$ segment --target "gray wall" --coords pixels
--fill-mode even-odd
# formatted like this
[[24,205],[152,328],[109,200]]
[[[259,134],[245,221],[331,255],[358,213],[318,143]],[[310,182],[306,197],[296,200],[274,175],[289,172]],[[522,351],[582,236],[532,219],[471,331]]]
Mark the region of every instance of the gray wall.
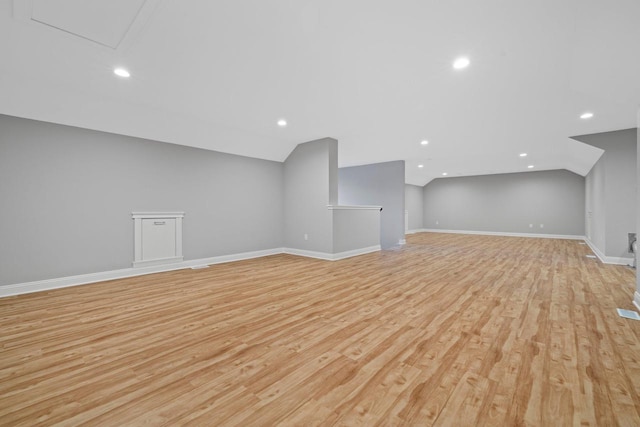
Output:
[[[293,150],[284,163],[284,192],[285,244],[287,248],[306,250],[327,253],[333,253],[333,237],[332,214],[327,206],[337,199],[335,193],[337,189],[336,177],[331,176],[332,170],[334,175],[337,168],[337,140],[329,138],[323,139],[300,144]],[[306,233],[309,240],[303,239]]]
[[585,189],[586,215],[585,234],[589,241],[604,253],[606,238],[606,224],[605,220],[606,216],[605,211],[606,206],[605,201],[605,161],[601,158],[593,167],[585,179]]
[[[548,234],[584,236],[585,178],[565,170],[544,171],[469,177],[441,178],[435,179],[424,187],[424,228],[431,229]],[[544,228],[540,228],[540,224],[544,224]]]
[[405,166],[404,161],[388,162],[368,165],[340,168],[338,172],[338,199],[340,205],[378,205],[383,206],[380,229],[381,247],[385,249],[398,245],[404,237],[404,228],[405,192],[404,188],[405,172]]
[[424,208],[423,199],[423,187],[409,184],[405,184],[405,208],[408,212],[408,230],[418,230],[423,228],[423,212]]
[[337,253],[371,247],[380,245],[380,210],[361,210],[337,209],[333,211],[333,252]]
[[[598,241],[591,240],[593,244],[607,256],[628,258],[632,256],[627,252],[628,244],[628,233],[636,230],[636,198],[637,176],[636,170],[637,144],[637,129],[624,130],[572,137],[574,139],[605,150],[602,156],[587,177],[589,181],[593,180],[595,184],[586,186],[586,191],[596,191],[587,197],[595,203],[591,206],[587,206],[587,216],[590,208],[594,212],[604,213],[604,219],[599,218],[599,223],[591,225],[601,228],[604,221],[604,247],[601,240],[602,230],[592,229],[593,234]],[[604,186],[603,196],[597,194],[598,190]]]
[[185,211],[183,244],[185,259],[196,259],[279,247],[283,247],[283,164],[111,134],[0,115],[0,199],[2,203],[2,220],[0,226],[0,285],[20,283],[131,267],[133,258],[133,230],[132,211]]

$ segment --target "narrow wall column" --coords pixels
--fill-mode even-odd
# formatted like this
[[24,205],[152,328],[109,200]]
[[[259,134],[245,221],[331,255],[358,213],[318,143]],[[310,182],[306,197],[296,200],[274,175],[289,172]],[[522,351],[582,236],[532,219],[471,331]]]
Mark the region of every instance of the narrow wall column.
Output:
[[[637,190],[636,201],[637,205],[636,214],[636,236],[640,236],[640,132],[637,132]],[[636,266],[636,291],[634,295],[634,303],[640,311],[640,276],[638,273],[638,266]],[[637,112],[637,127],[640,131],[640,105]]]
[[333,237],[332,214],[326,207],[337,199],[337,140],[330,138],[322,139],[300,144],[295,148],[285,161],[284,166],[284,187],[285,247],[291,249],[331,254],[333,250]]

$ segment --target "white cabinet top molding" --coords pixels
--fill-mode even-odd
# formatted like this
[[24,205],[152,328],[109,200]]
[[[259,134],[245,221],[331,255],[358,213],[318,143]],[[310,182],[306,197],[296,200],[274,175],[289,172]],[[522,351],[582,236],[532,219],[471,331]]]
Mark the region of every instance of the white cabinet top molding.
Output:
[[157,218],[183,218],[186,214],[183,212],[132,212],[132,219],[143,218],[152,218],[150,219]]
[[378,210],[382,209],[382,206],[359,205],[358,205],[327,205],[328,210]]

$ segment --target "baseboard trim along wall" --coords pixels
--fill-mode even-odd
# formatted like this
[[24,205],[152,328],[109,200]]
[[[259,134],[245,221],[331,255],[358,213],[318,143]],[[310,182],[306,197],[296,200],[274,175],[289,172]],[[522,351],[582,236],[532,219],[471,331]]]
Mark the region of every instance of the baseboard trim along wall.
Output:
[[423,232],[445,233],[456,234],[486,235],[495,236],[520,237],[557,239],[574,240],[583,240],[589,246],[600,261],[605,264],[620,265],[633,265],[633,258],[621,257],[612,257],[606,256],[591,242],[584,236],[570,235],[535,234],[531,233],[517,233],[501,232],[479,231],[455,230],[431,229],[417,229],[408,231],[406,234],[413,234]]
[[601,262],[606,264],[623,265],[633,265],[633,258],[621,257],[610,257],[605,255],[586,237],[584,240]]
[[112,280],[163,272],[244,260],[285,253],[333,261],[382,250],[379,244],[371,247],[331,254],[287,248],[278,248],[212,257],[202,259],[190,260],[168,264],[130,268],[51,279],[0,286],[0,298],[17,295],[50,290]]
[[136,268],[143,267],[148,267],[162,265],[171,265],[177,263],[183,262],[183,256],[178,256],[180,257],[175,257],[159,259],[154,260],[134,261],[132,265]]
[[[131,268],[51,279],[8,285],[0,286],[0,298],[10,296],[62,288],[156,273],[250,259],[283,253],[331,261],[336,261],[359,255],[380,251],[381,245],[377,245],[369,247],[332,254],[321,252],[290,248],[277,248],[185,261],[169,264]],[[613,257],[607,257],[584,236],[494,232],[430,229],[409,230],[406,234],[425,232],[502,236],[580,240],[584,240],[601,262],[606,264],[629,265],[633,264],[633,258]],[[634,296],[634,303],[640,311],[640,295],[637,291]]]
[[411,230],[407,230],[405,231],[405,235],[415,234],[418,233],[422,232],[426,232],[426,229],[413,229]]
[[130,268],[58,278],[16,284],[0,286],[0,298],[10,296],[75,286],[105,281],[138,276],[149,274],[189,268],[197,266],[209,265],[255,258],[284,253],[282,248],[270,249],[194,260],[190,260],[168,264]]
[[497,232],[489,231],[480,231],[458,230],[432,229],[422,229],[418,230],[412,230],[412,233],[425,232],[443,233],[452,234],[461,234],[480,235],[497,236],[518,237],[541,238],[555,239],[574,240],[584,240],[586,236],[576,235],[564,235],[548,234],[526,233]]
[[382,246],[376,245],[374,246],[352,250],[333,254],[321,252],[304,250],[300,249],[286,248],[283,249],[283,253],[319,259],[331,261],[335,261],[359,255],[380,251]]

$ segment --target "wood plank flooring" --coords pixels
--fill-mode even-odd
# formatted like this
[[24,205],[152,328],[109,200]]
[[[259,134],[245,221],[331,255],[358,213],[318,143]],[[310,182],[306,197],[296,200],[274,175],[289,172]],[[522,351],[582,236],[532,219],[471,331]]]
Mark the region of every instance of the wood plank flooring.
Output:
[[177,271],[0,299],[0,425],[200,426],[429,425],[475,426],[640,425],[640,322],[618,318],[616,307],[631,309],[636,272],[626,267],[605,265],[585,257],[591,250],[577,241],[422,233],[409,236],[403,248],[332,262],[282,255],[213,266],[206,269]]

